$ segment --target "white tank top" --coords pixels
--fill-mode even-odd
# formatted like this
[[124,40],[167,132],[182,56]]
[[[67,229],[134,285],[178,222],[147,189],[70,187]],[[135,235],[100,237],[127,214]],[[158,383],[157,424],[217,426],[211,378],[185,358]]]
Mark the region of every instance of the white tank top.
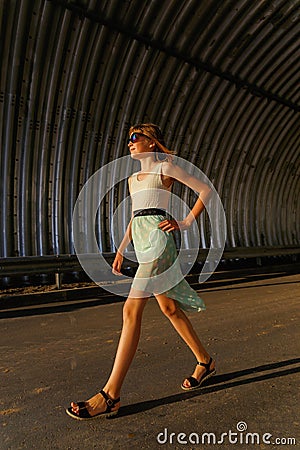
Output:
[[162,181],[162,163],[157,163],[156,167],[152,169],[151,173],[144,176],[143,180],[138,181],[138,176],[141,172],[134,173],[131,177],[131,183],[130,181],[129,186],[132,202],[132,207],[133,211],[140,210],[138,209],[155,208],[168,209],[168,204],[169,202],[172,184],[167,188]]

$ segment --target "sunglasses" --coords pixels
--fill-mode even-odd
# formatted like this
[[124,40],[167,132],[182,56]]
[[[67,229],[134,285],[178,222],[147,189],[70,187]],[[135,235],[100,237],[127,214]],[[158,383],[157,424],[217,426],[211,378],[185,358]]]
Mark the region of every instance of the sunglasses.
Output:
[[141,140],[141,138],[143,138],[148,137],[141,133],[133,133],[128,140],[128,145],[130,142],[133,143],[137,142]]

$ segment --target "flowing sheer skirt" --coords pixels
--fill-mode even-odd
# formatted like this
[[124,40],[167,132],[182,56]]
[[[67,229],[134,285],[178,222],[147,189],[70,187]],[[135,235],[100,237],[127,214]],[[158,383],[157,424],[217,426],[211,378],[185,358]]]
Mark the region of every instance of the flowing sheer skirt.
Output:
[[205,310],[205,306],[204,302],[190,286],[183,276],[178,259],[176,247],[172,233],[164,232],[158,228],[159,223],[166,218],[160,215],[136,216],[132,222],[132,238],[139,266],[133,281],[132,286],[131,295],[138,297],[148,297],[153,294],[163,294],[179,302],[179,306],[184,310],[189,311],[198,311]]

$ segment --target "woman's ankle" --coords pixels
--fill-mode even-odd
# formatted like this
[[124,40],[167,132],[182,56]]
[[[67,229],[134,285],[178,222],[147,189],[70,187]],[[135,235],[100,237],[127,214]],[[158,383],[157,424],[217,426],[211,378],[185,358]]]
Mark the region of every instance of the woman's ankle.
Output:
[[114,387],[107,385],[106,384],[102,390],[113,400],[120,397],[120,389],[116,390]]

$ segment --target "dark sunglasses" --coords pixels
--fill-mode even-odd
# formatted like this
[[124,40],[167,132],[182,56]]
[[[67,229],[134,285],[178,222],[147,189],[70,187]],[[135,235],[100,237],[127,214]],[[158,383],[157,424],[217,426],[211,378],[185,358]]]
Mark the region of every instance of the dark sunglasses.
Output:
[[128,145],[130,142],[133,143],[137,142],[143,137],[148,137],[141,133],[133,133],[128,140]]

